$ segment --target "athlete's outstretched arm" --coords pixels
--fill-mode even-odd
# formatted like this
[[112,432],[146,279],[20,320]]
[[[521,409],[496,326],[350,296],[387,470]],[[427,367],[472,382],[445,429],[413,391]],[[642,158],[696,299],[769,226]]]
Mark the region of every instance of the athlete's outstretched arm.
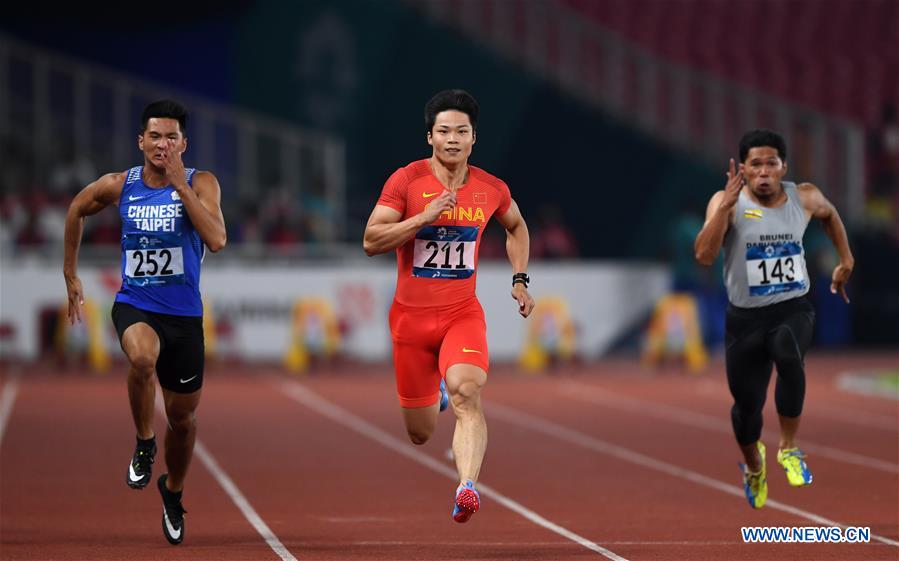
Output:
[[832,242],[839,256],[840,262],[834,269],[832,276],[831,292],[835,295],[838,291],[845,301],[849,304],[849,299],[845,291],[845,287],[853,270],[855,261],[849,245],[847,233],[838,212],[831,202],[824,196],[816,186],[810,183],[803,183],[798,186],[803,206],[811,213],[813,217],[821,221],[823,229]]
[[400,221],[402,214],[397,210],[385,205],[376,205],[367,223],[363,240],[363,248],[368,257],[396,249],[412,238],[419,229],[435,221],[442,212],[452,209],[455,204],[455,194],[449,191],[444,191],[429,204],[422,213]]
[[742,186],[743,180],[743,171],[736,172],[735,163],[731,158],[726,184],[724,190],[716,192],[712,197],[707,207],[706,220],[694,243],[695,258],[700,264],[708,266],[714,262],[720,252],[724,237],[729,227]]
[[68,296],[68,320],[73,324],[76,320],[81,321],[81,307],[83,303],[83,292],[81,282],[77,275],[78,254],[82,237],[84,217],[92,215],[112,204],[117,204],[123,187],[125,177],[125,173],[113,173],[105,175],[83,189],[73,200],[68,209],[65,222],[64,245],[64,265],[63,270]]
[[[506,250],[513,269],[513,273],[526,273],[529,259],[529,231],[516,203],[513,199],[506,213],[497,218],[506,230]],[[515,283],[512,288],[512,297],[519,303],[519,313],[524,317],[528,317],[534,308],[534,300],[529,293],[525,284]]]
[[226,245],[227,237],[224,219],[221,209],[221,189],[215,176],[209,172],[197,172],[193,178],[193,190],[188,183],[185,174],[185,170],[180,152],[174,149],[174,141],[170,140],[163,156],[168,181],[174,186],[193,225],[205,245],[213,252],[219,251]]

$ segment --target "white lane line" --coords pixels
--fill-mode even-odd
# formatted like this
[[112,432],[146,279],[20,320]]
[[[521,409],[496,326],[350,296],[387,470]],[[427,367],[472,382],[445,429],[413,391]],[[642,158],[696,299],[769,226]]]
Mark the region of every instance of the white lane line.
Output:
[[847,372],[840,375],[837,379],[836,385],[841,390],[866,396],[899,401],[899,388],[882,384],[876,375],[855,374]]
[[886,416],[877,415],[855,410],[849,413],[844,410],[834,407],[830,407],[817,403],[809,404],[808,411],[809,415],[816,417],[828,418],[849,424],[888,431],[899,432],[899,405],[897,405],[897,415],[893,418]]
[[2,395],[0,395],[0,445],[2,445],[3,438],[17,395],[19,387],[18,374],[13,372],[8,378],[3,387]]
[[[491,418],[498,419],[544,434],[583,448],[611,456],[619,459],[724,492],[744,499],[744,490],[738,486],[725,483],[704,475],[602,440],[558,424],[496,403],[492,401],[488,409]],[[769,498],[765,505],[825,526],[838,526],[845,529],[846,525]],[[899,542],[872,533],[871,538],[889,545],[899,546]]]
[[[694,427],[732,435],[731,426],[717,417],[655,402],[645,401],[613,393],[591,386],[575,382],[569,382],[558,388],[559,393],[568,397],[591,403],[637,413],[644,416],[663,419]],[[895,474],[899,468],[899,464],[815,443],[802,439],[801,446],[804,452],[810,452],[832,460]],[[775,440],[780,436],[775,432],[766,429],[762,435],[766,438]]]
[[[194,453],[198,457],[245,517],[273,551],[284,561],[297,561],[296,557],[290,553],[255,510],[241,491],[212,455],[198,437],[195,442]],[[156,406],[165,418],[165,411],[161,396],[157,395]]]
[[[379,443],[379,444],[455,481],[458,476],[455,470],[435,459],[415,449],[412,445],[389,434],[365,420],[334,404],[296,382],[280,383],[280,389],[286,396],[329,419]],[[627,561],[613,552],[561,526],[550,521],[485,484],[478,482],[479,492],[526,519],[611,560]]]
[[295,556],[291,554],[274,533],[262,519],[233,481],[224,471],[203,444],[198,439],[195,444],[195,452],[217,481],[251,524],[274,552],[284,561],[297,561]]

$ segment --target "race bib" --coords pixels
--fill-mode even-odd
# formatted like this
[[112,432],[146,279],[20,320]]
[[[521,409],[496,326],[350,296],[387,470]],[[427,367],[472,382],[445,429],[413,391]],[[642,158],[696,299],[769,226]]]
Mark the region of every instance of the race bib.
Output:
[[125,240],[125,282],[131,285],[142,286],[154,286],[184,284],[185,280],[184,269],[183,250],[180,244],[180,237],[173,235],[167,236],[140,234],[128,234]]
[[794,291],[804,290],[807,286],[801,244],[794,242],[779,242],[763,246],[753,246],[747,249],[746,259],[747,275],[750,296],[762,296]]
[[414,242],[413,264],[412,273],[414,277],[449,279],[465,279],[471,277],[475,270],[475,250],[479,227],[461,226],[426,226],[417,232]]

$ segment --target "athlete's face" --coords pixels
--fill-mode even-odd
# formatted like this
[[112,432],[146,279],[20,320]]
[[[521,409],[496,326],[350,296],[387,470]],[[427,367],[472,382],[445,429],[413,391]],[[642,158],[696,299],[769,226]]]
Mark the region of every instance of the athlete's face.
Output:
[[160,168],[164,167],[163,155],[168,147],[170,142],[174,142],[173,150],[182,154],[187,148],[187,140],[181,131],[179,123],[176,119],[168,118],[150,118],[143,134],[138,137],[139,148],[143,151],[147,162]]
[[763,198],[769,197],[777,193],[781,186],[781,181],[787,170],[787,164],[780,159],[776,148],[764,146],[765,147],[754,147],[750,149],[745,160],[740,166],[747,184],[754,195]]
[[437,114],[433,128],[428,134],[428,142],[433,148],[434,156],[447,163],[453,164],[467,161],[475,141],[475,134],[469,117],[466,113],[455,110],[448,110]]

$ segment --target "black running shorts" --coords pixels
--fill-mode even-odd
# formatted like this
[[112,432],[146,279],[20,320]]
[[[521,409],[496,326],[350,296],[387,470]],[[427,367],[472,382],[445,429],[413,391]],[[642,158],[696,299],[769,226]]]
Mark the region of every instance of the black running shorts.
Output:
[[112,309],[112,319],[121,342],[123,335],[127,328],[136,323],[146,323],[155,331],[160,341],[160,352],[156,365],[156,371],[160,384],[164,389],[179,393],[192,393],[202,388],[205,348],[202,317],[180,316],[145,311],[128,304],[116,302]]

